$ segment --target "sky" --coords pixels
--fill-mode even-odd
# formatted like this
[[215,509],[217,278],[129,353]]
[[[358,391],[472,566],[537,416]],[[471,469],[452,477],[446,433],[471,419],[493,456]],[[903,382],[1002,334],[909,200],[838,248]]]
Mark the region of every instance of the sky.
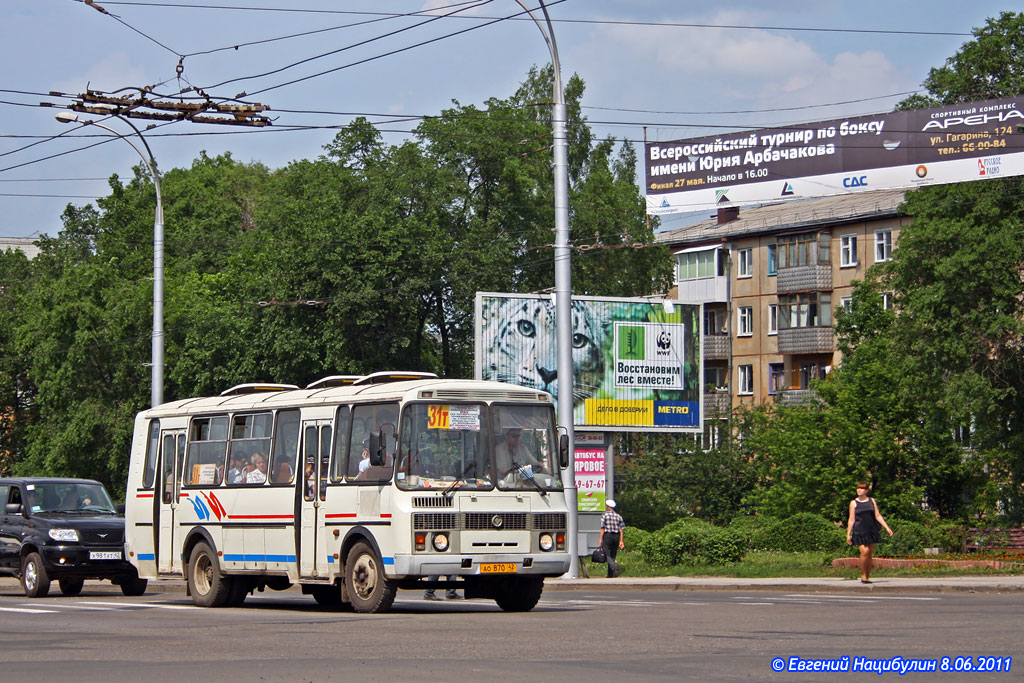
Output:
[[[145,86],[169,98],[185,88],[200,88],[213,99],[238,97],[270,106],[271,127],[256,129],[181,122],[142,131],[161,170],[189,166],[203,151],[275,168],[320,155],[341,126],[360,114],[377,123],[388,143],[401,143],[422,116],[436,114],[453,103],[482,105],[488,98],[511,96],[531,67],[551,61],[542,34],[514,0],[122,0],[4,0],[0,5],[0,59],[7,66],[0,75],[0,238],[57,235],[66,204],[83,205],[107,194],[110,175],[129,178],[140,157],[130,146],[98,129],[56,122],[55,115],[87,89],[123,94]],[[686,0],[547,0],[564,79],[576,73],[586,82],[583,110],[597,136],[635,141],[665,141],[722,133],[748,126],[767,127],[889,111],[969,39],[971,30],[1010,8],[1006,2],[937,0],[928,3],[824,0],[693,2]],[[666,230],[695,219],[687,214],[663,218]],[[102,122],[128,136],[132,130],[114,118]],[[535,10],[539,0],[522,0]]]

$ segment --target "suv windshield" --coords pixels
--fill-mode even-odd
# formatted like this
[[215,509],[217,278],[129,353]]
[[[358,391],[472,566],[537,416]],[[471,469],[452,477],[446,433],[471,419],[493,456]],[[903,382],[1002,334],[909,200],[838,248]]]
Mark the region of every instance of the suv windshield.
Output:
[[117,514],[115,508],[103,486],[96,483],[68,482],[56,482],[29,485],[31,511],[35,513],[76,513],[81,512]]
[[496,405],[492,407],[493,431],[495,435],[494,450],[498,487],[502,489],[528,489],[561,490],[562,486],[556,455],[556,444],[553,409],[547,406]]
[[396,476],[400,487],[407,489],[476,489],[491,487],[489,454],[486,445],[486,407],[479,404],[448,404],[424,403],[407,405],[402,417],[398,471]]

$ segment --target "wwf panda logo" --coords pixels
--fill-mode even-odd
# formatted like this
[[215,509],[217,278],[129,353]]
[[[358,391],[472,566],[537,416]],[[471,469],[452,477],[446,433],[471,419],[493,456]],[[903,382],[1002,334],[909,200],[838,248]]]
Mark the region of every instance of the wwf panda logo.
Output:
[[659,349],[666,351],[671,348],[671,335],[667,331],[663,330],[659,334],[656,342]]

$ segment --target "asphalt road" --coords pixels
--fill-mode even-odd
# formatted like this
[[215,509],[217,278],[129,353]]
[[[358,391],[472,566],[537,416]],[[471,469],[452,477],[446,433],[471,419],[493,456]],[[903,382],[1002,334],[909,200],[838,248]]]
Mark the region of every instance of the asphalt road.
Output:
[[956,657],[1011,657],[1011,672],[909,674],[951,680],[1013,680],[1024,670],[1024,651],[1019,634],[1019,619],[1024,610],[1024,594],[795,593],[791,591],[548,591],[535,611],[523,614],[502,613],[491,601],[424,602],[418,593],[401,592],[391,614],[363,615],[325,610],[295,591],[253,595],[241,608],[205,609],[194,607],[182,593],[155,593],[132,599],[88,586],[81,596],[28,600],[14,588],[0,590],[0,658],[4,680],[63,681],[145,681],[538,680],[836,680],[840,673],[773,673],[771,660],[781,657],[787,667],[792,658],[864,658],[865,665],[898,657],[964,666]]

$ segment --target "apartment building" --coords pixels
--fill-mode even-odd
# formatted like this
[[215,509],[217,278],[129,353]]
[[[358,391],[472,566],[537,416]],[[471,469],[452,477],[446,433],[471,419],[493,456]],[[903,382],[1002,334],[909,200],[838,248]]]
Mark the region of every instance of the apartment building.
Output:
[[673,249],[676,266],[675,286],[669,295],[680,301],[704,303],[703,338],[704,360],[704,407],[706,417],[726,416],[733,407],[772,400],[803,401],[811,399],[810,381],[825,377],[839,360],[834,333],[835,310],[850,303],[853,281],[863,279],[868,267],[890,258],[902,225],[911,219],[898,214],[904,191],[880,191],[750,208],[724,208],[708,220],[658,234],[657,240]]

